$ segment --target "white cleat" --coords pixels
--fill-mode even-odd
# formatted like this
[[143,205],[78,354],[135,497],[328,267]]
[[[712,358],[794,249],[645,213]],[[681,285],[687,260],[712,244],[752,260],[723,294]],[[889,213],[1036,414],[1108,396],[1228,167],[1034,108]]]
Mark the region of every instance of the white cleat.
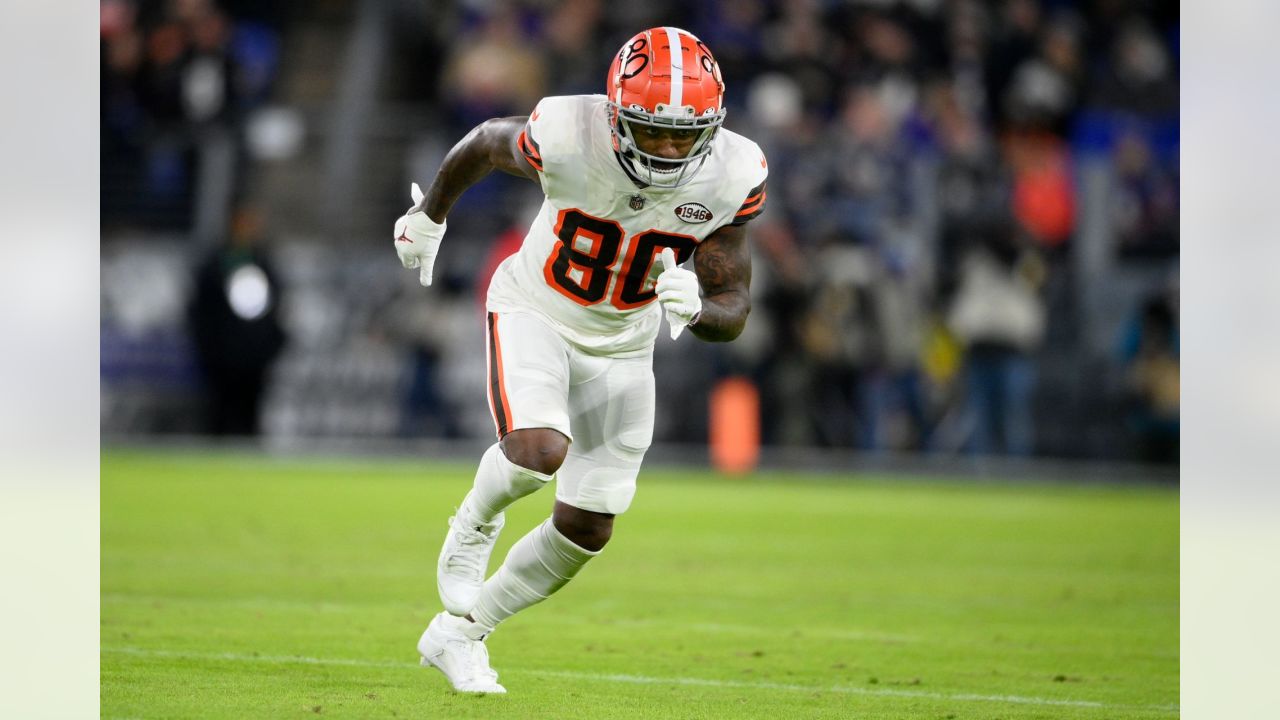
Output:
[[500,514],[489,523],[481,524],[468,521],[464,515],[464,510],[460,509],[449,521],[450,527],[438,559],[437,578],[438,592],[444,608],[451,614],[460,617],[470,613],[477,603],[486,575],[489,560],[504,522],[504,515]]
[[421,665],[435,667],[443,673],[455,690],[461,692],[499,694],[507,693],[505,688],[497,682],[498,674],[490,668],[487,650],[482,638],[474,639],[465,632],[472,625],[471,621],[442,612],[434,617],[420,638],[417,647],[422,658]]

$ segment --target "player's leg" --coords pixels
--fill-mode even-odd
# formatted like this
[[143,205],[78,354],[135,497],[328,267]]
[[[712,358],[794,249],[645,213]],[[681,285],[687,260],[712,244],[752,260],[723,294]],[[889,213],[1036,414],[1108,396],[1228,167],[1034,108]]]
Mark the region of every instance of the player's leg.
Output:
[[[513,546],[502,566],[485,585],[485,594],[470,617],[461,618],[445,613],[437,614],[417,644],[424,663],[442,670],[456,689],[467,692],[502,693],[506,691],[497,681],[497,673],[490,668],[483,640],[502,619],[549,596],[569,581],[598,552],[585,549],[561,534],[550,519],[536,527]],[[583,528],[583,532],[600,538],[600,528],[589,520],[574,519],[566,522]],[[568,507],[558,502],[555,516],[559,519]]]
[[562,338],[540,320],[528,315],[488,313],[486,354],[488,377],[487,392],[499,442],[490,447],[483,458],[472,490],[464,504],[481,521],[490,521],[516,500],[542,487],[549,481],[563,461],[570,437],[568,404],[569,376],[569,349]]
[[459,510],[480,524],[490,523],[515,501],[545,486],[552,478],[563,461],[569,445],[568,438],[559,431],[547,428],[527,428],[508,432],[485,452],[477,469],[472,489],[464,499]]
[[563,460],[569,441],[568,387],[569,377],[568,347],[553,330],[531,316],[489,314],[487,354],[489,374],[488,393],[499,439],[482,456],[472,487],[450,521],[450,529],[439,557],[437,577],[440,597],[447,611],[457,616],[465,615],[474,606],[487,572],[489,557],[504,522],[503,510],[515,501],[547,485]]
[[572,506],[557,500],[554,507],[551,519],[554,528],[563,536],[579,547],[594,552],[599,552],[611,540],[615,514],[586,510]]
[[580,509],[557,500],[552,516],[523,537],[511,548],[503,564],[485,586],[477,605],[468,618],[475,623],[473,631],[485,635],[508,617],[549,597],[565,585],[594,557],[599,554],[611,536],[615,515]]
[[614,359],[575,356],[573,367],[575,378],[570,395],[571,423],[574,440],[557,475],[557,500],[553,516],[515,543],[500,568],[486,582],[471,616],[479,633],[488,632],[510,616],[550,596],[564,586],[604,547],[611,537],[615,516],[628,508],[634,493],[639,467],[653,435],[654,387],[650,358]]
[[547,519],[516,542],[509,551],[503,563],[486,582],[475,607],[467,617],[474,622],[475,632],[485,635],[493,630],[499,623],[520,611],[546,599],[563,587],[600,551],[581,547],[560,532],[551,519]]
[[565,505],[592,512],[619,515],[629,508],[636,490],[636,481],[644,456],[652,441],[655,407],[655,390],[651,355],[636,358],[608,359],[606,369],[574,389],[569,399],[574,440],[560,469],[556,492],[557,500]]
[[571,437],[567,396],[570,376],[568,348],[556,333],[532,316],[489,314],[488,327],[489,395],[499,440],[486,451],[477,470],[473,486],[453,518],[440,555],[437,576],[440,595],[446,609],[432,620],[417,644],[423,664],[439,668],[457,691],[489,693],[505,693],[489,663],[483,640],[489,630],[462,616],[471,611],[481,590],[489,558],[503,523],[503,510],[513,502],[545,486],[562,463]]

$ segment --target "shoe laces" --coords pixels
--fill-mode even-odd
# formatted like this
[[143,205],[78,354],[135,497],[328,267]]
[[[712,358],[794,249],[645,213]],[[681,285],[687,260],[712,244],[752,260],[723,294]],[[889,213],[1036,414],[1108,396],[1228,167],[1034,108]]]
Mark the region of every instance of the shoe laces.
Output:
[[[486,557],[484,552],[485,546],[492,541],[491,536],[459,516],[455,515],[449,521],[460,549],[451,555],[448,562],[450,568],[458,567],[468,571],[473,575],[479,575],[483,574]],[[490,532],[492,532],[492,524],[490,524]]]
[[496,683],[498,676],[497,672],[492,669],[489,664],[489,658],[486,645],[481,641],[471,641],[469,650],[472,673],[475,679],[481,679]]

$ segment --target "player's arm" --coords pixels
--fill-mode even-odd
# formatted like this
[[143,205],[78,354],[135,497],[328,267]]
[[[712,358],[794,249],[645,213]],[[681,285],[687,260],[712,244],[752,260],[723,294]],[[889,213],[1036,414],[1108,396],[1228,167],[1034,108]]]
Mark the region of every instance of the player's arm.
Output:
[[750,308],[751,257],[744,224],[723,226],[711,234],[698,245],[694,255],[694,270],[703,293],[701,312],[689,329],[695,336],[705,341],[722,342],[734,340],[744,329]]
[[419,268],[419,278],[422,285],[429,286],[432,280],[434,263],[446,230],[446,216],[462,193],[494,169],[529,178],[538,181],[542,162],[537,146],[524,132],[528,117],[509,117],[488,120],[472,130],[450,150],[425,195],[421,192],[416,182],[411,185],[411,196],[416,205],[394,223],[395,250],[405,268]]
[[521,150],[519,140],[528,120],[526,115],[487,120],[474,128],[450,150],[422,200],[410,213],[423,211],[435,222],[442,223],[452,207],[462,193],[495,169],[539,182],[539,176],[532,160]]

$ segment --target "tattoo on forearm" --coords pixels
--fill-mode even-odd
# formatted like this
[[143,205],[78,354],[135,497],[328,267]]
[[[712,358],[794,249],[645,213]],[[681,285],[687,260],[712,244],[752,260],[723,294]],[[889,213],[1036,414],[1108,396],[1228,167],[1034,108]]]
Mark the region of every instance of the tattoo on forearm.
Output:
[[695,251],[695,269],[704,293],[702,313],[697,323],[689,328],[698,338],[709,341],[728,341],[737,337],[744,327],[750,308],[749,286],[751,277],[750,257],[743,230],[736,229],[729,233],[711,236]]

